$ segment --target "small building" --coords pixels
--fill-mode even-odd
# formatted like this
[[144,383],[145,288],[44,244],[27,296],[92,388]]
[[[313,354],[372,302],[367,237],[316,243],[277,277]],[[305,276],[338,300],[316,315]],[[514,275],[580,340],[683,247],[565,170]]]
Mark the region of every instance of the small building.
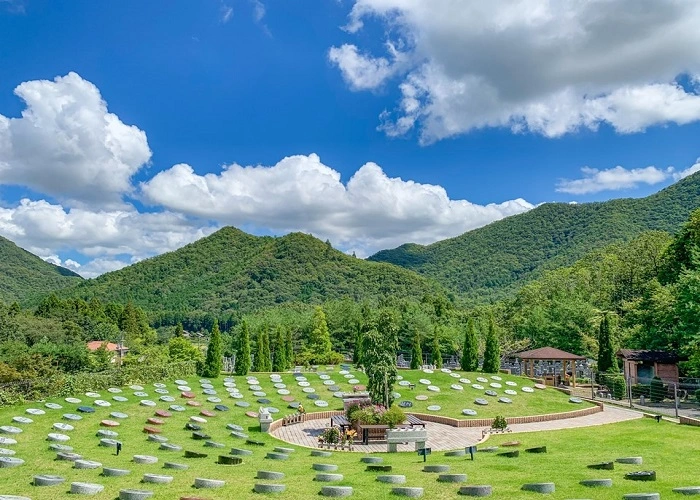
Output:
[[624,376],[636,383],[648,384],[653,377],[657,376],[665,382],[679,383],[679,372],[677,363],[688,359],[670,352],[661,350],[643,350],[621,349],[616,352],[617,357],[622,360]]
[[117,361],[117,359],[121,359],[125,356],[129,349],[128,347],[119,344],[103,341],[96,340],[92,341],[89,341],[86,346],[89,351],[93,352],[98,350],[105,346],[107,351],[113,353],[113,356],[111,360],[113,363]]
[[552,347],[543,347],[537,349],[520,352],[513,356],[522,361],[522,374],[533,378],[537,376],[544,378],[546,384],[556,386],[560,385],[567,381],[576,388],[576,363],[583,363],[587,358]]

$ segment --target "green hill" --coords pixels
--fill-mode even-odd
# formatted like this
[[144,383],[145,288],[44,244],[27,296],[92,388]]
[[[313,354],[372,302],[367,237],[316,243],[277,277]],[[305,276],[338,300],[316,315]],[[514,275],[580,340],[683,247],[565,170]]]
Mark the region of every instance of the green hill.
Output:
[[69,270],[49,263],[19,247],[6,238],[0,237],[0,301],[7,303],[17,302],[24,303],[35,296],[66,287],[82,280],[80,276]]
[[407,244],[394,249],[381,251],[370,257],[371,261],[392,263],[417,272],[434,279],[456,294],[466,298],[470,303],[487,302],[509,295],[525,283],[537,277],[545,270],[570,265],[592,250],[616,242],[627,241],[646,230],[659,230],[673,233],[685,222],[692,210],[700,206],[700,174],[696,173],[649,197],[637,199],[619,199],[598,203],[574,204],[552,203],[542,205],[528,212],[510,217],[456,237],[426,246]]
[[283,237],[256,237],[231,227],[226,227],[209,236],[175,251],[158,256],[84,282],[72,290],[66,290],[65,294],[87,298],[96,297],[103,301],[125,302],[129,300],[149,311],[198,311],[216,313],[231,311],[245,312],[285,302],[319,303],[326,300],[347,297],[358,300],[371,299],[393,294],[404,297],[422,298],[425,294],[440,291],[440,286],[416,273],[387,264],[370,262],[349,256],[311,236],[294,232]]

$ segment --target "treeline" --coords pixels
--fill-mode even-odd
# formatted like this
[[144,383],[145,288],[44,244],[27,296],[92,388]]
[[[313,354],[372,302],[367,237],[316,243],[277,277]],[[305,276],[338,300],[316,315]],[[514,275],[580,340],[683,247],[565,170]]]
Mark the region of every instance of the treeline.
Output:
[[114,354],[102,348],[92,352],[87,349],[87,342],[94,340],[116,343],[122,341],[129,347],[130,353],[123,361],[127,363],[134,362],[137,356],[146,356],[156,343],[156,331],[150,326],[144,311],[130,303],[123,305],[114,303],[104,304],[95,299],[88,301],[80,299],[60,299],[54,294],[50,294],[34,309],[22,309],[16,302],[10,305],[0,304],[0,383],[36,379],[49,379],[60,373],[96,372],[106,370],[115,364]]
[[616,348],[664,349],[687,355],[691,360],[681,366],[683,373],[690,376],[700,375],[700,210],[696,210],[675,237],[662,232],[646,232],[628,243],[611,245],[591,253],[572,266],[548,272],[541,278],[521,288],[514,299],[502,302],[494,307],[504,331],[518,339],[529,339],[534,347],[550,345],[576,353],[595,357],[598,352],[599,325],[605,316],[609,317],[612,339]]

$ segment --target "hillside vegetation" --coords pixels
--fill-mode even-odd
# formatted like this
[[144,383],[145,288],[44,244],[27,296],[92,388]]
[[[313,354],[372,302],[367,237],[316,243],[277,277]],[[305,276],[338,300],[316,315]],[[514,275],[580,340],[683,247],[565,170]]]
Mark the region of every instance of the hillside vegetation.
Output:
[[69,286],[82,280],[80,276],[69,270],[49,263],[19,247],[6,238],[0,237],[0,295],[0,301],[7,303],[18,302],[25,302],[30,298]]
[[349,298],[357,301],[391,295],[419,299],[427,294],[441,291],[439,286],[416,273],[387,264],[364,261],[347,255],[311,236],[299,233],[292,233],[280,238],[252,236],[232,227],[226,227],[209,236],[175,251],[152,258],[86,282],[64,294],[88,299],[94,297],[106,302],[123,302],[130,301],[148,311],[204,311],[214,313],[237,311],[246,312],[286,302],[320,303],[326,300]]
[[675,233],[694,209],[700,206],[700,174],[695,174],[651,196],[639,199],[618,199],[600,203],[574,204],[549,203],[523,214],[510,217],[456,237],[426,246],[407,244],[391,250],[381,251],[369,258],[373,261],[391,263],[420,273],[435,280],[457,295],[463,297],[470,303],[484,303],[511,295],[524,284],[541,275],[543,271],[570,265],[592,250],[614,243],[628,241],[644,231],[653,230]]

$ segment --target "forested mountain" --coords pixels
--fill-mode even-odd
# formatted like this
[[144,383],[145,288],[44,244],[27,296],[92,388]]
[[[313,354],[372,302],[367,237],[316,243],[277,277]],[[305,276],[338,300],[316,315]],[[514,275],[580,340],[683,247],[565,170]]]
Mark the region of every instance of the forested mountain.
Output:
[[416,273],[389,264],[370,262],[346,255],[314,237],[299,233],[292,233],[282,237],[256,237],[231,227],[226,227],[209,236],[179,249],[101,276],[61,293],[88,299],[95,297],[105,302],[132,302],[149,312],[167,313],[172,312],[207,312],[217,314],[249,311],[286,302],[320,303],[326,300],[345,298],[357,301],[395,294],[402,297],[420,299],[425,295],[442,291],[440,286]]
[[463,297],[470,303],[487,302],[511,295],[524,284],[541,275],[544,270],[570,265],[590,251],[612,243],[628,241],[647,229],[675,233],[693,210],[700,206],[700,173],[696,173],[649,197],[637,199],[618,199],[600,203],[572,204],[554,203],[544,204],[526,213],[510,217],[456,237],[426,246],[406,244],[395,249],[381,251],[369,258],[373,261],[392,263],[418,272],[437,281],[457,295]]
[[18,302],[25,302],[28,298],[66,287],[81,280],[80,276],[69,270],[46,262],[40,258],[24,250],[5,238],[0,237],[0,294],[0,301],[7,303]]

